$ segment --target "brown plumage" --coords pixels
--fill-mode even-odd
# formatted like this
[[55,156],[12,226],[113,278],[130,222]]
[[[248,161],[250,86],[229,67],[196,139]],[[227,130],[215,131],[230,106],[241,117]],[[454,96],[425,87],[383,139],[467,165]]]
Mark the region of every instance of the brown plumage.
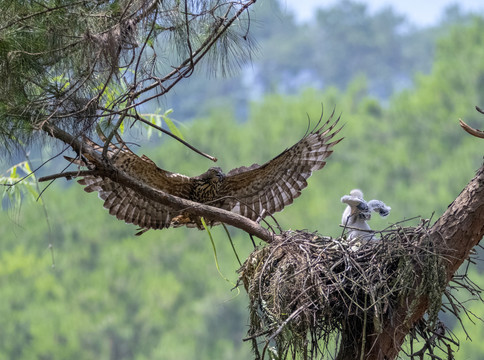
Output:
[[[191,177],[169,172],[160,168],[152,161],[144,155],[140,157],[134,154],[118,136],[119,145],[110,144],[108,155],[115,166],[152,187],[182,198],[214,206],[240,214],[253,220],[278,212],[293,202],[307,185],[306,181],[313,172],[324,167],[326,163],[325,159],[331,155],[333,146],[343,139],[331,141],[341,128],[336,129],[339,118],[332,122],[333,114],[330,119],[321,126],[308,133],[297,143],[273,159],[262,165],[255,164],[249,167],[242,167],[231,170],[225,175],[220,168],[215,167],[196,177]],[[110,214],[125,222],[134,224],[141,228],[140,234],[149,229],[160,229],[172,226],[201,226],[200,219],[190,214],[189,210],[180,212],[136,193],[135,191],[108,178],[99,176],[86,176],[77,181],[84,186],[86,192],[98,192]],[[82,161],[67,158],[72,162],[86,166],[92,166],[88,160]],[[88,140],[89,145],[101,152],[101,147]],[[205,219],[209,225],[215,225],[216,222]],[[101,140],[105,140],[101,133]]]

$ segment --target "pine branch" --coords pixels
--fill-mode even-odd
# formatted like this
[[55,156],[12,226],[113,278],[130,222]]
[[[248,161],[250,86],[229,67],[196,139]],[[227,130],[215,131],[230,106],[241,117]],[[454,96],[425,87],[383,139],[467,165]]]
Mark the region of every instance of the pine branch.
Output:
[[[211,68],[225,67],[224,62],[243,62],[251,53],[250,42],[246,41],[248,29],[241,35],[231,26],[246,13],[255,0],[210,2],[200,1],[127,1],[119,10],[103,2],[84,0],[53,8],[42,7],[38,4],[18,4],[5,8],[6,14],[10,11],[15,19],[0,29],[0,33],[5,39],[5,50],[0,56],[0,74],[8,85],[0,93],[0,116],[14,125],[7,130],[0,129],[0,136],[5,142],[28,141],[34,129],[42,126],[42,122],[49,121],[72,133],[79,129],[93,130],[95,124],[106,118],[119,124],[115,117],[125,117],[139,106],[164,95],[185,78],[190,77],[196,67],[213,52],[222,53],[219,57],[210,59]],[[168,41],[156,43],[161,33],[173,33],[174,43],[181,61],[177,64],[172,64],[166,74],[144,73],[145,50],[150,47],[156,52],[155,45],[169,47],[173,42]],[[28,36],[23,32],[24,27],[31,29]],[[17,18],[16,13],[27,14]]]

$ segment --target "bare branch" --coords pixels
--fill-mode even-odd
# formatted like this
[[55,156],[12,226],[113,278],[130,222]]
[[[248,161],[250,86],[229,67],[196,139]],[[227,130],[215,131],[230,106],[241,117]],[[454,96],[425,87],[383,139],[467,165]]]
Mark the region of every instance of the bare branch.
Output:
[[[484,131],[479,130],[472,127],[467,124],[461,119],[459,119],[460,126],[467,132],[473,136],[480,138],[484,138]],[[484,110],[477,106],[475,106],[476,109],[479,113],[484,114]]]
[[[174,134],[144,119],[140,116],[138,115],[134,115],[135,119],[148,125],[162,132],[178,141],[192,150],[197,153],[209,159],[214,162],[217,162],[217,158],[203,152],[199,150],[184,140],[180,138]],[[127,115],[132,117],[134,116],[132,115]]]
[[81,170],[77,171],[73,171],[58,173],[59,174],[54,174],[42,177],[38,179],[38,182],[43,182],[53,180],[60,178],[65,178],[69,180],[76,177],[101,175],[103,173],[102,172],[95,170]]
[[459,119],[460,126],[469,134],[479,138],[484,138],[484,131],[479,130],[472,127],[465,123],[463,120]]

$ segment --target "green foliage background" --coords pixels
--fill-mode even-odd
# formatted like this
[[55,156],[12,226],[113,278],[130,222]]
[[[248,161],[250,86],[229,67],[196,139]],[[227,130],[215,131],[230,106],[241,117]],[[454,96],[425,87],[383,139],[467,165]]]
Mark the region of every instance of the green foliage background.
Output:
[[[24,203],[22,208],[5,211],[0,219],[0,359],[250,359],[250,345],[241,341],[247,329],[247,299],[243,291],[233,290],[238,264],[222,228],[213,229],[220,269],[227,281],[218,273],[210,240],[206,233],[191,229],[151,231],[139,238],[133,236],[136,227],[122,223],[107,214],[96,195],[83,193],[81,186],[67,186],[60,180],[42,195],[49,217],[47,222],[40,204]],[[434,63],[429,74],[416,76],[413,87],[395,94],[385,101],[372,97],[368,78],[355,76],[343,91],[330,87],[323,91],[309,87],[294,94],[272,93],[250,103],[246,122],[237,121],[236,108],[215,107],[204,117],[182,125],[181,130],[188,141],[219,158],[219,165],[227,171],[233,167],[265,162],[301,138],[308,126],[307,113],[314,127],[324,105],[325,119],[336,107],[336,114],[342,114],[344,141],[337,146],[325,169],[313,175],[301,197],[276,217],[283,228],[317,230],[323,234],[337,236],[342,231],[338,225],[344,208],[339,198],[354,188],[361,188],[368,198],[380,198],[393,208],[389,218],[372,220],[373,229],[383,228],[392,223],[417,216],[438,218],[468,182],[482,162],[482,142],[459,129],[458,117],[481,129],[484,118],[473,109],[475,105],[484,106],[484,19],[476,18],[468,25],[456,26],[438,43]],[[201,174],[212,164],[171,139],[155,147],[142,150],[161,167],[189,175]],[[475,342],[470,342],[458,327],[456,332],[461,335],[462,347],[455,359],[478,358],[484,351],[480,336],[482,324],[473,325],[463,319]],[[230,229],[239,255],[243,259],[251,250],[251,241],[244,233]],[[482,315],[482,303],[469,306],[478,315]],[[484,280],[476,268],[473,280],[484,285]]]

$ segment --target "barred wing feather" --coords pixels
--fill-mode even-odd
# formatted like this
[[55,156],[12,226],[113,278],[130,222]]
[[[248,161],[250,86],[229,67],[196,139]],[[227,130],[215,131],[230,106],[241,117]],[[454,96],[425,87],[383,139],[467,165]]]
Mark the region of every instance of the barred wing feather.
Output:
[[119,219],[138,226],[144,229],[160,229],[169,227],[172,218],[178,214],[171,209],[157,202],[148,199],[138,194],[133,190],[127,187],[121,185],[107,178],[87,176],[78,181],[81,185],[85,185],[84,191],[89,192],[98,192],[99,197],[104,201],[104,207],[109,210],[109,213]]
[[307,179],[311,176],[312,172],[321,169],[325,166],[326,160],[332,153],[332,147],[343,139],[332,140],[342,127],[336,129],[339,118],[331,124],[332,117],[320,127],[310,132],[291,148],[287,149],[275,158],[261,166],[255,164],[249,167],[243,167],[230,171],[219,194],[222,201],[220,207],[242,215],[255,220],[265,211],[265,216],[282,210],[286,206],[292,203],[294,199],[300,196],[301,192],[307,185]]

